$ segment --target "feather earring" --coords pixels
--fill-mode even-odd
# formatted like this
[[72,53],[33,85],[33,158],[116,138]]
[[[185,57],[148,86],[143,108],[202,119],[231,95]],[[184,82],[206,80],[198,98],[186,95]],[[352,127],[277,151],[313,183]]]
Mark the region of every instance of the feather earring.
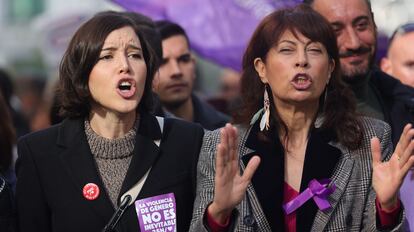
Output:
[[266,86],[265,85],[264,96],[264,100],[263,104],[264,104],[263,110],[264,112],[261,119],[260,124],[260,129],[262,132],[265,128],[267,131],[270,127],[269,123],[270,121],[270,102]]

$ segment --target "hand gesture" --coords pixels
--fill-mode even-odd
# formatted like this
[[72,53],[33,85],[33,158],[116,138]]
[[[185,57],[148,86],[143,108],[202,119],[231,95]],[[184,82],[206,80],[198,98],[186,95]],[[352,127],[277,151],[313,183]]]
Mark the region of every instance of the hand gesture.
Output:
[[227,124],[220,132],[221,137],[220,142],[217,147],[216,162],[215,187],[214,198],[212,203],[208,208],[209,214],[218,222],[224,224],[229,217],[232,211],[242,200],[252,177],[260,162],[260,158],[256,156],[251,159],[244,171],[243,175],[240,175],[240,170],[238,153],[237,148],[237,129],[230,124]]
[[388,210],[395,208],[395,207],[398,202],[397,194],[407,173],[414,163],[414,158],[413,154],[414,146],[414,142],[413,138],[414,134],[411,124],[407,124],[404,129],[396,148],[391,158],[388,162],[381,162],[381,156],[380,143],[378,138],[374,137],[371,141],[371,146],[373,162],[373,187],[376,193],[378,201],[383,209]]

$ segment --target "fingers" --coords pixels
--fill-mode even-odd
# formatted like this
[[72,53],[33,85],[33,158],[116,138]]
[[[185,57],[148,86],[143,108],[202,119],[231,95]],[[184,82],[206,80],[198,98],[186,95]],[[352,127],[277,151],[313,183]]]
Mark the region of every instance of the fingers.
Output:
[[216,161],[216,176],[220,176],[223,175],[224,171],[225,164],[225,160],[224,160],[226,155],[225,154],[224,148],[222,144],[218,144],[217,148]]
[[411,140],[414,134],[414,129],[412,129],[412,125],[411,124],[407,124],[404,128],[404,129],[401,135],[398,143],[394,152],[401,156]]
[[377,137],[373,137],[371,140],[371,150],[373,162],[374,165],[378,163],[381,163],[381,155],[380,142],[378,138]]
[[414,146],[414,140],[410,140],[409,144],[408,145],[404,151],[401,155],[399,160],[400,164],[400,168],[401,167],[405,166],[408,160],[413,156]]
[[413,166],[414,168],[414,156],[410,156],[412,157],[409,157],[408,161],[405,163],[401,170],[402,172],[402,179],[404,179],[408,172]]
[[232,125],[228,123],[227,125],[220,130],[220,142],[217,147],[216,162],[216,173],[220,175],[224,173],[226,167],[229,168],[233,168],[229,165],[236,159],[237,159],[237,130]]
[[257,156],[253,156],[248,163],[246,168],[245,169],[242,178],[243,180],[246,184],[250,183],[251,179],[253,176],[260,163],[260,158]]

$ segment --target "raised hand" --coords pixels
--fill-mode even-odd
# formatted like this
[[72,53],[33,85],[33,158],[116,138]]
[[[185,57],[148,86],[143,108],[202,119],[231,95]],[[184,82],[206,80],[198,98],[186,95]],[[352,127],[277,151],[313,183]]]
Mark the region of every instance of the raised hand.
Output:
[[227,124],[220,132],[221,137],[220,142],[217,147],[216,162],[215,185],[215,189],[213,202],[209,205],[208,210],[209,214],[218,222],[224,224],[229,217],[232,211],[242,200],[252,177],[260,162],[260,158],[256,156],[251,159],[244,171],[243,175],[240,174],[239,158],[237,148],[237,129],[230,124]]
[[396,148],[391,158],[388,162],[381,162],[381,156],[380,143],[378,138],[374,137],[371,141],[371,146],[373,162],[373,187],[377,195],[377,199],[381,205],[382,209],[389,210],[396,206],[398,200],[397,195],[400,187],[408,171],[414,164],[414,157],[413,153],[414,149],[414,131],[411,124],[407,124],[404,129]]

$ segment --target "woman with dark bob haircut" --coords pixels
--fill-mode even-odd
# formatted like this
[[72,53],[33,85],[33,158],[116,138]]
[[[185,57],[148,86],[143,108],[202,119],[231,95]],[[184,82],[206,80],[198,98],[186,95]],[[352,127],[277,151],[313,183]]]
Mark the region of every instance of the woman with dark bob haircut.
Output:
[[319,14],[306,5],[300,5],[293,8],[282,9],[274,12],[264,18],[255,30],[243,57],[242,89],[243,109],[235,118],[236,126],[228,124],[222,129],[206,133],[200,155],[197,174],[197,194],[190,231],[349,231],[402,230],[403,212],[397,193],[404,177],[414,162],[413,152],[414,142],[410,142],[414,134],[414,130],[408,124],[393,155],[389,126],[381,121],[356,115],[354,98],[349,88],[341,81],[336,37],[329,23]]
[[[65,119],[60,123],[45,130],[33,133],[20,139],[18,145],[17,175],[18,179],[16,193],[19,231],[41,232],[56,231],[141,231],[146,228],[159,228],[165,225],[170,229],[185,231],[189,229],[195,195],[195,180],[196,166],[204,132],[200,126],[177,120],[154,117],[151,113],[152,103],[151,83],[158,64],[155,53],[142,36],[138,26],[139,22],[120,12],[103,12],[97,14],[80,27],[72,38],[61,62],[60,69],[59,92],[60,112]],[[160,212],[146,211],[145,204],[167,202],[168,204],[155,205]],[[154,213],[143,215],[143,212]]]

